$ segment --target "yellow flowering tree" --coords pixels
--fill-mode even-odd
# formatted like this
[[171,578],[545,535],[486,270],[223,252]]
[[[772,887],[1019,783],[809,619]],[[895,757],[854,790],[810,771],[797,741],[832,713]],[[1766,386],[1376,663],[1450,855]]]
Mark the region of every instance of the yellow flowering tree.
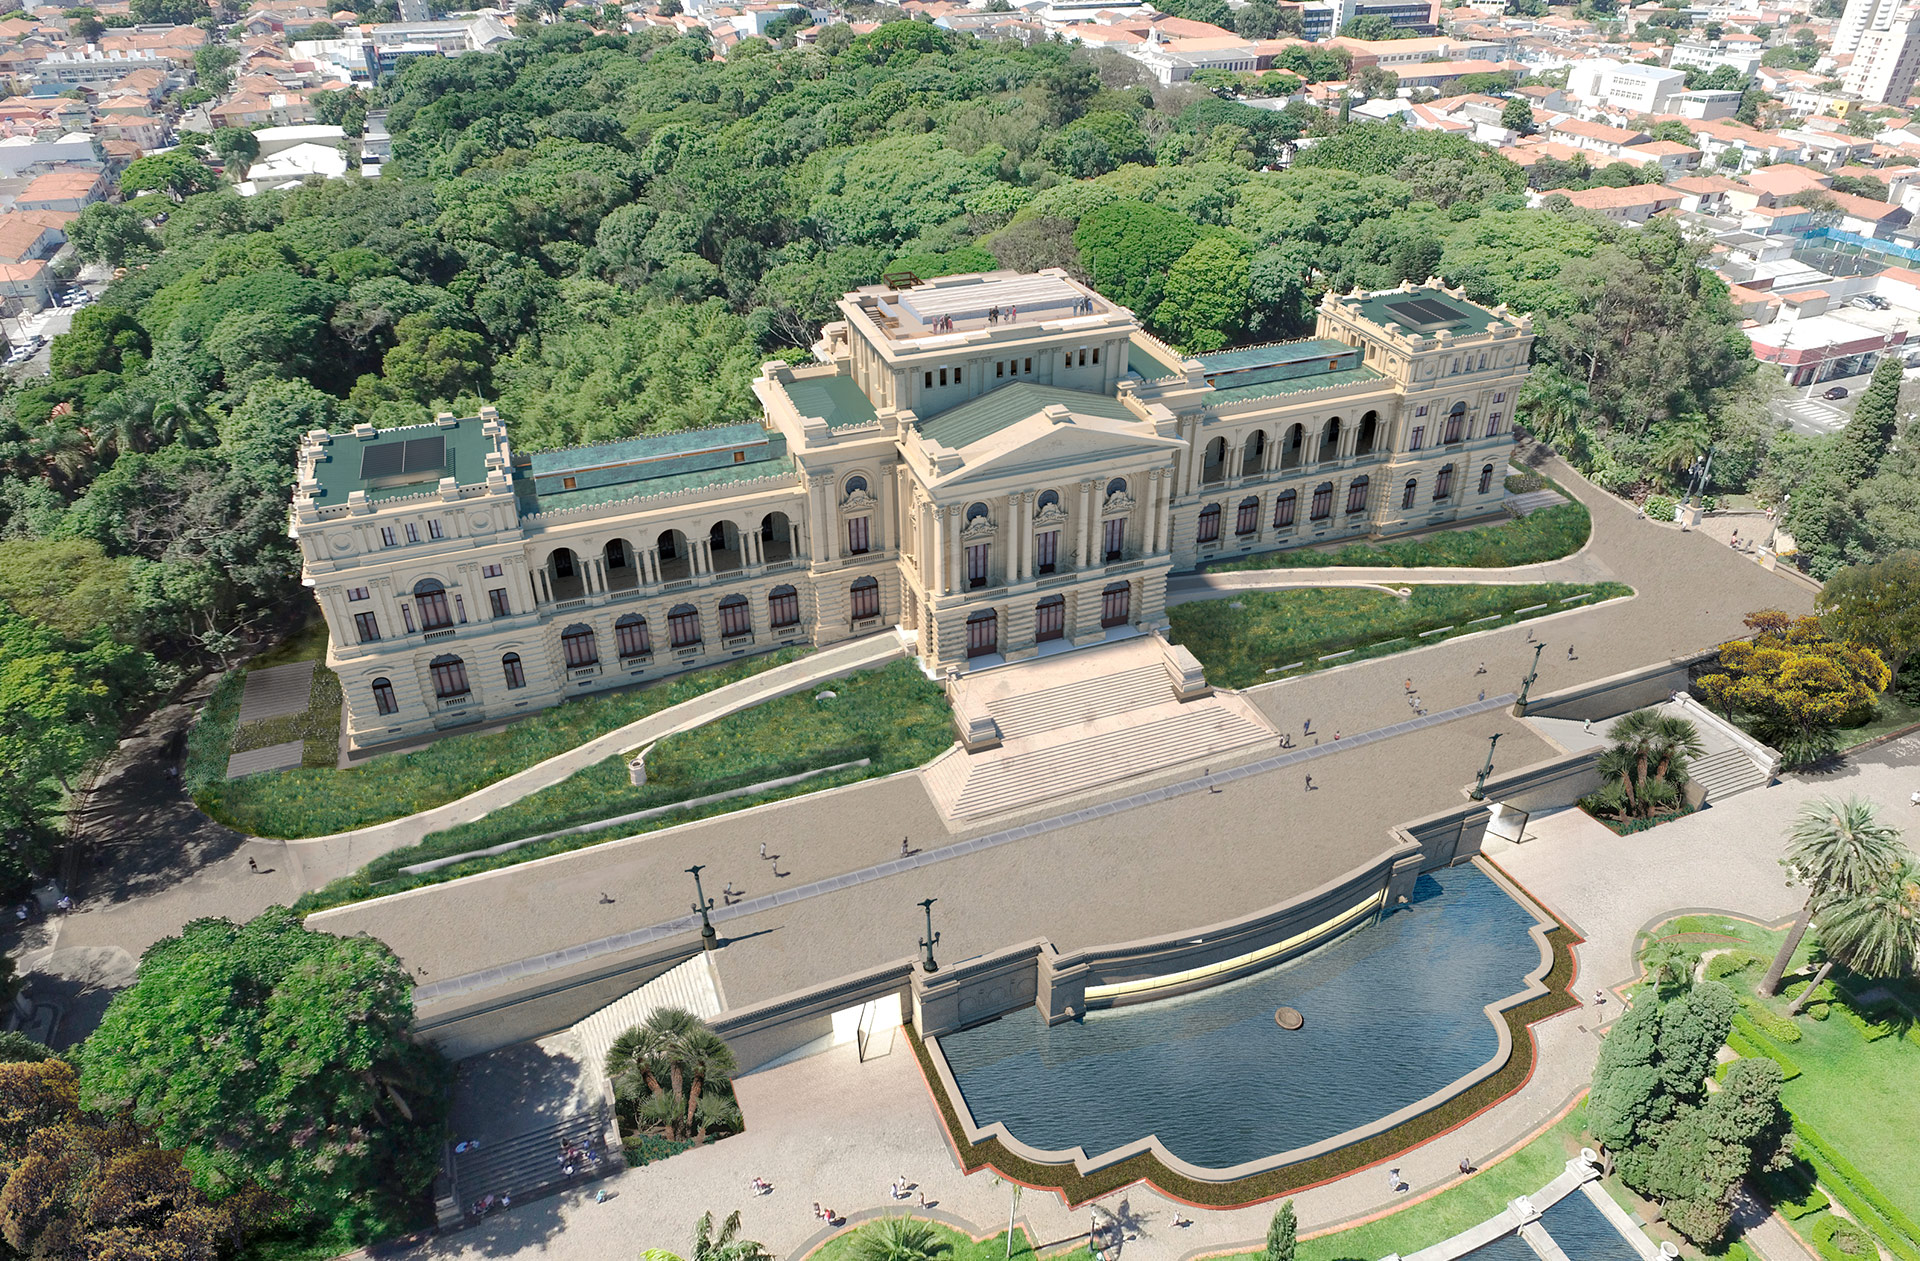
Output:
[[1851,715],[1872,707],[1893,677],[1883,658],[1873,649],[1831,638],[1818,617],[1795,617],[1774,609],[1750,614],[1745,623],[1756,632],[1752,639],[1731,641],[1720,646],[1718,668],[1697,681],[1706,698],[1729,715],[1748,714],[1761,737],[1779,746],[1791,764],[1813,762],[1832,747],[1831,729]]

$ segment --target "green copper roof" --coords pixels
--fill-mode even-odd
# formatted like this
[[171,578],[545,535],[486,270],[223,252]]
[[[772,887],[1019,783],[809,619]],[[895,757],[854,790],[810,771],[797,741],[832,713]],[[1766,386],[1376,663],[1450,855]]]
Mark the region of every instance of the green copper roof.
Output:
[[876,409],[850,377],[837,376],[806,378],[785,383],[782,387],[802,418],[815,417],[824,420],[830,430],[838,429],[870,423],[876,420]]
[[1205,400],[1210,408],[1237,402],[1310,390],[1362,384],[1383,379],[1381,373],[1363,366],[1345,371],[1294,377],[1214,390]]
[[536,452],[531,455],[529,466],[534,476],[540,477],[562,472],[655,460],[692,453],[768,442],[769,432],[756,421],[650,434],[601,443]]
[[1424,336],[1432,336],[1443,330],[1456,335],[1486,332],[1500,321],[1493,313],[1475,304],[1452,297],[1437,289],[1422,287],[1409,292],[1394,290],[1357,298],[1342,298],[1341,302],[1376,324],[1398,323],[1409,332]]
[[[371,501],[432,493],[442,477],[453,477],[460,486],[484,484],[486,477],[486,457],[493,449],[492,440],[482,433],[482,421],[469,416],[448,427],[435,423],[381,430],[372,438],[360,439],[350,432],[333,434],[313,472],[319,488],[313,496],[317,507],[345,506],[352,491],[364,490]],[[396,444],[441,439],[441,460],[432,467],[411,467],[384,477],[363,476],[369,465],[369,448],[391,449]]]
[[516,486],[520,511],[526,515],[559,512],[642,497],[652,497],[708,489],[743,482],[792,474],[796,466],[792,457],[784,454],[775,459],[683,472],[641,481],[583,487],[579,489],[547,492],[537,491],[529,480],[521,479]]
[[1073,412],[1119,420],[1139,419],[1115,397],[1024,382],[1003,387],[916,424],[918,433],[956,451],[988,437],[1055,404],[1063,404]]
[[1196,356],[1210,379],[1216,374],[1277,365],[1288,365],[1357,354],[1359,349],[1334,339],[1307,339],[1296,341],[1241,348]]

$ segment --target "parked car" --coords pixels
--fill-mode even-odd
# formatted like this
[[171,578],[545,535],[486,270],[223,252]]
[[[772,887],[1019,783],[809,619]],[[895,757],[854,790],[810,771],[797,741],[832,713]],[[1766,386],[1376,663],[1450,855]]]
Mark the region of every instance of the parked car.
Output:
[[1846,387],[1836,386],[1824,391],[1822,397],[1829,400],[1838,400],[1847,398],[1850,392]]

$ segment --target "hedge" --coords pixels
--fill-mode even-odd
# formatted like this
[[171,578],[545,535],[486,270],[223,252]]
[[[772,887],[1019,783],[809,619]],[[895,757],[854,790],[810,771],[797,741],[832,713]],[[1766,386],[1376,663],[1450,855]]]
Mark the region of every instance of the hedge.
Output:
[[1742,996],[1741,1002],[1745,1013],[1752,1023],[1773,1040],[1789,1044],[1800,1041],[1802,1037],[1801,1031],[1792,1019],[1778,1014],[1751,997]]
[[1781,1069],[1784,1080],[1791,1080],[1801,1075],[1801,1070],[1786,1054],[1743,1015],[1735,1014],[1727,1044],[1738,1052],[1742,1052],[1742,1046],[1734,1045],[1734,1038],[1737,1034],[1742,1040],[1749,1058],[1757,1056],[1772,1059]]
[[1200,1206],[1218,1208],[1243,1207],[1337,1178],[1406,1150],[1460,1124],[1519,1089],[1531,1071],[1535,1049],[1529,1030],[1530,1025],[1580,1005],[1569,989],[1574,973],[1572,946],[1582,940],[1562,923],[1547,932],[1553,963],[1543,982],[1547,993],[1500,1013],[1509,1030],[1513,1051],[1505,1065],[1485,1079],[1434,1108],[1385,1131],[1300,1162],[1228,1182],[1201,1181],[1170,1170],[1148,1151],[1083,1176],[1072,1163],[1042,1164],[1011,1153],[997,1138],[971,1144],[922,1039],[912,1026],[903,1026],[964,1172],[970,1175],[989,1165],[998,1175],[1033,1188],[1059,1192],[1073,1209],[1143,1180],[1164,1194]]
[[[1793,1117],[1794,1133],[1811,1148],[1849,1186],[1870,1204],[1876,1212],[1909,1240],[1920,1243],[1920,1225],[1895,1206],[1863,1175],[1821,1136],[1798,1117]],[[1920,1261],[1920,1251],[1908,1246],[1907,1255]]]
[[1869,1043],[1888,1037],[1897,1031],[1897,1026],[1889,1022],[1872,1020],[1864,1015],[1847,1002],[1836,1002],[1830,1005]]
[[1719,982],[1745,971],[1757,965],[1760,961],[1758,956],[1745,951],[1730,951],[1724,954],[1717,955],[1706,965],[1705,976],[1707,980]]
[[1895,1229],[1885,1223],[1852,1186],[1825,1161],[1815,1156],[1810,1161],[1836,1202],[1857,1220],[1862,1227],[1901,1261],[1920,1261],[1920,1252]]
[[1812,1170],[1804,1166],[1798,1165],[1791,1169],[1771,1171],[1761,1174],[1758,1180],[1767,1198],[1781,1214],[1790,1220],[1799,1220],[1817,1213],[1829,1205],[1829,1199],[1816,1185]]
[[670,1157],[691,1149],[698,1144],[691,1140],[676,1140],[653,1134],[639,1134],[622,1138],[622,1146],[628,1167],[635,1168]]
[[[1877,1256],[1872,1242],[1867,1235],[1851,1223],[1830,1214],[1813,1225],[1812,1241],[1824,1261],[1860,1261],[1864,1257],[1870,1261]],[[1852,1248],[1845,1246],[1843,1241],[1851,1242]]]

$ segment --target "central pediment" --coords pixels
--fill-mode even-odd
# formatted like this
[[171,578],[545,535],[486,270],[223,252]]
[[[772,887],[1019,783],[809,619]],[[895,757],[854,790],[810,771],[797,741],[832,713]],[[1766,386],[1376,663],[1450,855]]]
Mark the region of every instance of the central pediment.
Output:
[[1050,403],[1042,409],[1016,419],[954,450],[959,458],[958,466],[934,475],[929,484],[940,487],[1029,475],[1101,477],[1119,465],[1157,457],[1169,459],[1183,446],[1179,439],[1159,436],[1152,421],[1129,414],[1124,418],[1075,411],[1068,403]]

